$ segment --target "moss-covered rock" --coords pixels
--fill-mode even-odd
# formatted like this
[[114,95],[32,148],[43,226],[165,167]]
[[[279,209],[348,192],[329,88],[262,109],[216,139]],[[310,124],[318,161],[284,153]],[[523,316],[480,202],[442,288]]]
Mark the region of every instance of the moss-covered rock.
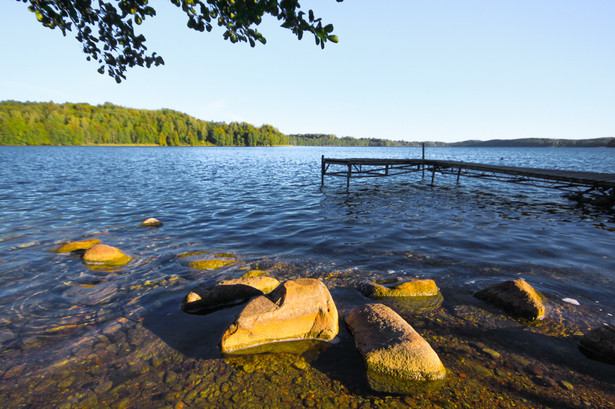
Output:
[[87,240],[76,241],[65,244],[58,248],[55,252],[62,253],[68,253],[76,251],[85,250],[89,249],[94,246],[101,243],[101,239],[85,239]]

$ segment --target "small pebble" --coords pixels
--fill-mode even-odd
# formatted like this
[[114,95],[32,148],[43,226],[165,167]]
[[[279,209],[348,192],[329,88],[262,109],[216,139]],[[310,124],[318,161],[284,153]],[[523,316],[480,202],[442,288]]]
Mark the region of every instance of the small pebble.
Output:
[[297,360],[299,361],[294,362],[293,366],[296,368],[301,370],[305,370],[308,366],[308,365],[305,361],[301,360]]
[[501,354],[494,350],[489,348],[483,348],[482,351],[490,356],[495,359],[499,358],[501,355]]
[[562,379],[559,383],[562,388],[567,390],[571,391],[575,388],[574,387],[570,382],[563,380]]

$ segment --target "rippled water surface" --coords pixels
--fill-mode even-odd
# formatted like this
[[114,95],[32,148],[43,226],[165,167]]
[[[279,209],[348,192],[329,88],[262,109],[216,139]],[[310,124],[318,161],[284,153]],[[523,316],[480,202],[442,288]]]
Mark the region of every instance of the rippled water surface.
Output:
[[[238,308],[196,319],[179,311],[179,301],[193,286],[243,274],[248,269],[265,269],[278,278],[313,277],[324,279],[342,308],[357,301],[351,290],[363,278],[385,279],[434,278],[444,295],[445,303],[414,323],[448,360],[453,380],[443,392],[425,391],[425,406],[459,407],[455,401],[473,402],[472,388],[463,392],[458,388],[465,376],[477,377],[458,360],[459,351],[470,354],[478,341],[451,324],[469,308],[482,308],[470,300],[472,293],[494,282],[522,276],[544,295],[558,324],[544,331],[580,333],[603,323],[615,324],[615,220],[610,212],[577,206],[559,191],[480,180],[437,175],[434,187],[418,173],[387,178],[353,179],[347,191],[345,179],[328,177],[321,187],[320,157],[419,158],[421,148],[326,148],[310,147],[244,148],[34,147],[0,147],[0,339],[2,350],[0,391],[8,398],[2,404],[17,407],[43,407],[46,401],[57,407],[117,406],[246,407],[269,396],[277,396],[269,407],[324,406],[340,407],[418,405],[413,399],[370,394],[362,379],[348,376],[356,356],[348,352],[349,335],[340,334],[339,356],[348,359],[347,367],[335,365],[334,353],[324,353],[305,369],[302,358],[285,354],[264,358],[222,359],[216,341]],[[428,148],[426,158],[533,167],[610,172],[615,168],[615,150],[601,149]],[[524,406],[600,407],[612,397],[601,392],[602,378],[593,378],[597,389],[577,393],[558,388],[533,396],[519,386],[506,399]],[[54,253],[60,243],[96,237],[134,257],[129,265],[113,269],[87,267],[77,255]],[[581,376],[604,369],[578,355],[569,366],[548,361],[562,381],[566,370]],[[188,262],[222,253],[236,262],[210,273],[189,268]],[[501,368],[481,363],[491,374],[492,389],[505,382],[516,385],[514,356]],[[143,228],[139,224],[149,216],[165,222],[161,228]],[[209,391],[192,376],[197,370],[217,389]],[[535,373],[522,368],[518,372],[540,390]],[[255,385],[251,395],[241,395],[236,383]],[[195,338],[191,327],[209,326],[212,330]],[[463,333],[469,340],[461,346],[449,342]],[[17,383],[18,400],[5,389]],[[483,325],[500,330],[508,325],[490,322]],[[578,307],[562,301],[566,297],[578,301]],[[443,321],[441,331],[429,325]]]

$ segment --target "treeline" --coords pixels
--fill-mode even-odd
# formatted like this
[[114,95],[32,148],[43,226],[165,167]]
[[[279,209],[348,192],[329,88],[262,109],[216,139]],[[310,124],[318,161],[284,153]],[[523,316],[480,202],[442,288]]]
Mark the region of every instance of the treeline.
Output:
[[67,103],[63,104],[4,101],[0,103],[0,145],[78,145],[101,144],[140,144],[164,146],[260,146],[289,145],[289,138],[270,125],[258,127],[245,123],[227,123],[202,121],[185,114],[167,109],[154,111],[125,108],[108,103],[97,106],[81,103]]
[[[124,144],[170,146],[271,146],[288,145],[311,146],[421,146],[422,142],[395,141],[372,138],[339,137],[329,134],[301,134],[285,135],[270,125],[256,127],[250,124],[234,122],[230,123],[203,121],[173,110],[167,109],[153,111],[127,108],[108,103],[96,106],[84,103],[68,103],[64,104],[2,101],[0,105],[0,145],[75,145]],[[427,147],[615,147],[615,137],[579,140],[530,138],[523,139],[478,141],[474,140],[450,143],[438,142],[424,142]]]
[[379,147],[396,146],[418,146],[419,144],[415,142],[394,141],[382,139],[370,138],[339,137],[329,134],[292,134],[288,136],[290,145],[311,146],[375,146]]

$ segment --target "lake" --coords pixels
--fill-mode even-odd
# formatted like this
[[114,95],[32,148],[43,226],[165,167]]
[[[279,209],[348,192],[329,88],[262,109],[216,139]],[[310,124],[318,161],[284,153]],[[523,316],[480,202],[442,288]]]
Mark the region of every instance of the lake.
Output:
[[[599,325],[615,323],[615,219],[611,213],[577,205],[559,191],[490,181],[437,175],[434,187],[418,173],[385,178],[352,179],[349,191],[343,178],[328,177],[321,187],[320,157],[421,158],[421,148],[272,147],[268,148],[44,147],[0,147],[0,345],[0,406],[5,407],[443,407],[615,407],[614,367],[585,358],[577,349],[578,336]],[[337,342],[320,352],[221,357],[217,343],[241,306],[202,316],[182,313],[179,302],[193,287],[239,276],[251,269],[260,269],[281,280],[303,277],[321,278],[331,291],[342,314],[357,303],[368,302],[353,288],[363,279],[387,281],[434,278],[444,299],[434,305],[392,305],[435,349],[450,372],[443,386],[422,389],[412,396],[391,396],[370,392],[349,331],[342,327]],[[615,170],[615,149],[540,148],[426,148],[426,158],[531,167],[608,172]],[[504,280],[522,277],[544,295],[548,313],[543,323],[526,325],[471,297],[475,291]],[[111,269],[86,267],[78,256],[54,253],[60,243],[96,237],[134,257],[127,266]],[[187,266],[192,261],[222,254],[235,262],[215,271],[200,271]],[[139,223],[151,216],[165,223],[161,228],[143,228]]]

